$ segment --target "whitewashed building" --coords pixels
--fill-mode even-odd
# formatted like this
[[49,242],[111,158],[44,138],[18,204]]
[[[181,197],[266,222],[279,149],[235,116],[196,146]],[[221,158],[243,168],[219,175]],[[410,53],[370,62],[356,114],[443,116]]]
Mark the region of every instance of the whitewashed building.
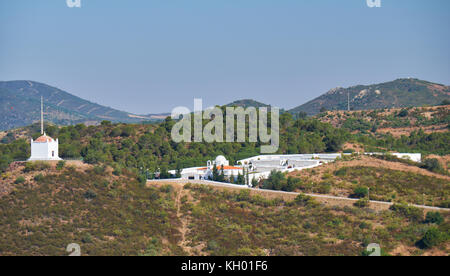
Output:
[[[243,168],[241,167],[230,166],[228,160],[224,156],[220,155],[213,161],[207,161],[207,167],[195,167],[182,169],[180,173],[182,179],[201,180],[207,180],[212,179],[214,166],[221,172],[223,169],[224,176],[229,179],[236,179],[239,174],[243,175]],[[173,175],[176,175],[176,169],[168,172]]]
[[31,139],[31,156],[27,161],[42,161],[63,160],[59,156],[59,143],[58,139],[54,140],[53,138],[46,135],[44,131],[43,108],[43,101],[41,97],[41,136],[35,140]]
[[58,139],[55,140],[44,133],[44,134],[35,140],[31,139],[31,156],[28,161],[39,161],[39,160],[43,161],[50,160],[48,161],[55,160],[63,160],[59,156],[58,147],[59,149],[59,144]]

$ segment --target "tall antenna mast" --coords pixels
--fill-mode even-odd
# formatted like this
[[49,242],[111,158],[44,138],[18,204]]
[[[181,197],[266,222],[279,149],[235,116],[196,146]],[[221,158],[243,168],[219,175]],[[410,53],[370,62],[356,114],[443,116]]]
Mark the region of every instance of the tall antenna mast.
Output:
[[41,95],[41,135],[45,134],[44,133],[44,122],[43,107],[43,98]]
[[348,92],[348,111],[350,111],[350,92]]

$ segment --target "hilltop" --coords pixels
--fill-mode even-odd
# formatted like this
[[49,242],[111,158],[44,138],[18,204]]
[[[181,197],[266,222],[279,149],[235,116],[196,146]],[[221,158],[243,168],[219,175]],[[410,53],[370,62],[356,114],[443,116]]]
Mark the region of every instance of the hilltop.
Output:
[[242,107],[244,108],[253,107],[257,108],[262,107],[269,107],[271,106],[266,104],[250,99],[244,99],[242,100],[238,100],[226,105],[227,106]]
[[128,123],[162,119],[156,115],[151,115],[141,116],[121,111],[84,100],[65,91],[45,84],[31,81],[9,81],[5,82],[0,82],[0,117],[3,118],[0,122],[0,130],[6,130],[29,125],[39,120],[40,116],[40,97],[44,96],[45,116],[46,120],[58,125],[67,125],[80,123],[91,124],[97,124],[104,120]]
[[398,79],[394,81],[379,84],[367,85],[359,85],[346,88],[339,87],[331,90],[317,98],[288,111],[291,113],[296,114],[300,112],[305,112],[309,115],[314,115],[326,110],[348,110],[348,94],[350,97],[350,103],[351,109],[356,110],[382,109],[386,108],[417,107],[428,105],[432,106],[441,104],[444,100],[450,100],[450,87],[444,85],[411,78],[412,79]]

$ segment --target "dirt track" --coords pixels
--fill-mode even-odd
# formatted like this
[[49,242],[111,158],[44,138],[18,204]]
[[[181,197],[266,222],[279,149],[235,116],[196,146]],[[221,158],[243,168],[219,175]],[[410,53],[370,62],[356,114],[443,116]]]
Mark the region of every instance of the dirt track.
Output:
[[[147,185],[163,185],[167,184],[172,185],[178,188],[183,186],[188,183],[194,184],[207,185],[220,190],[228,190],[232,189],[237,190],[250,190],[250,195],[259,195],[269,199],[280,198],[287,200],[294,200],[300,193],[269,190],[257,189],[249,188],[246,186],[206,181],[194,180],[174,179],[176,180],[151,180],[147,182]],[[325,195],[309,194],[305,194],[314,198],[319,202],[333,206],[352,206],[359,199],[355,199]],[[376,210],[387,210],[394,203],[375,201],[370,201],[370,208]],[[418,205],[411,205],[423,209],[427,212],[435,210],[444,211],[450,211],[450,209]]]

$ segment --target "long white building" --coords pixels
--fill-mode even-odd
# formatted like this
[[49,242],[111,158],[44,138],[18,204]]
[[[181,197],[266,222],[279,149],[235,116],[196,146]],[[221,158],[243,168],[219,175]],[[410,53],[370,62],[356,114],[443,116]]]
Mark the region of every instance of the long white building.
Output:
[[[229,161],[223,156],[221,155],[216,157],[215,161],[208,161],[205,167],[195,167],[182,169],[180,173],[182,179],[201,180],[207,180],[212,179],[213,175],[213,169],[215,165],[219,171],[223,171],[225,177],[229,179],[236,179],[239,174],[243,175],[243,167],[231,166],[229,165]],[[168,172],[172,175],[176,175],[176,170],[172,170]]]
[[[298,171],[317,167],[327,163],[332,162],[345,155],[352,155],[341,153],[327,153],[325,154],[303,154],[281,155],[261,155],[237,161],[237,165],[233,166],[229,166],[229,161],[223,156],[219,156],[213,161],[208,161],[206,167],[196,167],[183,169],[181,172],[181,178],[185,179],[200,180],[205,180],[212,179],[212,173],[214,164],[220,171],[223,165],[225,177],[237,179],[238,174],[248,173],[248,177],[245,177],[249,185],[254,180],[259,181],[268,178],[272,171],[289,172]],[[411,160],[417,162],[421,162],[421,154],[401,153],[392,153],[395,157]],[[376,155],[384,153],[364,153],[368,155]],[[168,172],[175,176],[177,171],[173,170]]]

